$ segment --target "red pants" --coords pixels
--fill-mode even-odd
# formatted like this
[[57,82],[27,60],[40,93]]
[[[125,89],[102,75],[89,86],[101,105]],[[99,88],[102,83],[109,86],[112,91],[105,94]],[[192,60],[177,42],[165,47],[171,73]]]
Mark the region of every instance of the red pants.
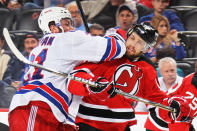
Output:
[[54,116],[49,106],[45,103],[36,101],[37,102],[31,102],[27,105],[25,106],[21,106],[16,108],[12,111],[9,114],[8,118],[10,129],[10,131],[76,131],[75,127],[71,125],[60,123]]

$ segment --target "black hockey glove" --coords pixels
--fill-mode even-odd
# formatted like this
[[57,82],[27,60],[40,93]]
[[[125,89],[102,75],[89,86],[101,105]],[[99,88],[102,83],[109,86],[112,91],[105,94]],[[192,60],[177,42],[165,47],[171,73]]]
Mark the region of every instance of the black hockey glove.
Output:
[[115,88],[112,83],[108,83],[110,82],[105,78],[103,77],[99,77],[95,82],[100,86],[96,87],[91,87],[90,85],[89,89],[90,93],[96,97],[101,100],[106,100],[106,99],[114,97],[116,95]]
[[189,107],[189,103],[182,97],[174,96],[169,99],[169,103],[170,107],[175,108],[176,110],[176,112],[174,113],[169,113],[169,115],[173,120],[183,122],[191,122],[191,108]]

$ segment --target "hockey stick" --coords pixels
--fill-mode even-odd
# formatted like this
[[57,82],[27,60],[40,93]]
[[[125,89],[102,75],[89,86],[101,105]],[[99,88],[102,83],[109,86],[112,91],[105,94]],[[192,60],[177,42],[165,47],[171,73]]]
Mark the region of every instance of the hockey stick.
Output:
[[158,107],[162,109],[166,110],[170,112],[176,113],[176,112],[175,108],[174,108],[167,106],[166,106],[162,104],[151,101],[143,98],[132,95],[129,94],[122,91],[118,89],[116,89],[115,92],[119,94],[125,96],[123,97],[127,97],[137,101],[142,102],[146,104],[152,105],[153,106]]
[[86,30],[86,32],[90,33],[88,32],[90,32],[87,22],[85,18],[84,12],[82,8],[81,4],[79,0],[76,0],[76,3],[80,12],[81,17]]
[[[4,28],[3,30],[3,34],[7,43],[11,50],[18,59],[23,62],[27,64],[44,70],[55,74],[60,76],[67,77],[68,77],[73,80],[78,81],[82,83],[87,84],[91,86],[97,87],[99,86],[103,86],[96,83],[82,78],[76,77],[72,75],[69,75],[65,73],[59,72],[49,68],[43,66],[38,64],[36,64],[30,61],[23,56],[15,46],[13,42],[7,29],[8,28]],[[171,112],[175,112],[175,109],[172,108],[158,103],[147,100],[143,98],[142,98],[132,95],[129,94],[124,92],[117,89],[116,88],[115,92],[126,97],[133,99],[137,101],[138,101],[151,105],[158,107]]]

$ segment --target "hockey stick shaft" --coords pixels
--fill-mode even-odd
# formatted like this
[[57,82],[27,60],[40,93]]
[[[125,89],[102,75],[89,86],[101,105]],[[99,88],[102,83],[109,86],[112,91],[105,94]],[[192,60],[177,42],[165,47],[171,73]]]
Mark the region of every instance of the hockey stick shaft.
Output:
[[80,12],[81,17],[86,30],[86,32],[88,32],[89,34],[90,31],[86,20],[85,17],[83,9],[79,0],[76,0],[76,3]]
[[[8,28],[4,28],[3,30],[3,34],[7,43],[11,50],[18,59],[26,64],[30,65],[34,67],[39,68],[44,70],[55,74],[60,76],[67,77],[68,77],[73,80],[78,81],[82,83],[87,84],[90,86],[99,87],[97,86],[101,86],[103,85],[99,85],[96,83],[82,78],[76,77],[72,75],[68,75],[68,74],[57,71],[54,70],[32,62],[25,58],[15,46],[13,42],[7,29]],[[126,97],[133,99],[137,101],[138,101],[151,105],[161,108],[165,110],[167,110],[171,112],[174,112],[174,110],[173,108],[150,101],[143,98],[142,98],[132,95],[129,94],[124,92],[117,89],[116,88],[115,92]]]
[[120,90],[116,89],[115,92],[119,94],[124,96],[125,97],[130,98],[137,101],[142,102],[146,104],[152,105],[153,106],[158,107],[165,110],[172,112],[176,113],[175,112],[177,111],[173,108],[168,106],[166,106],[162,104],[150,101],[146,99],[142,98],[132,95],[131,95]]

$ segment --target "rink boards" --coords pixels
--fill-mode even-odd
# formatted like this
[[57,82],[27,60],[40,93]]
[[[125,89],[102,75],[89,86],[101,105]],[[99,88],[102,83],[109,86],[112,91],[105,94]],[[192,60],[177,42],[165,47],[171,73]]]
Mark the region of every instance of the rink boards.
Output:
[[[137,125],[131,127],[132,130],[141,131],[145,131],[144,127],[144,123],[146,119],[147,115],[147,113],[145,112],[136,112],[137,124]],[[8,125],[8,109],[0,109],[0,122],[5,124]],[[194,118],[193,124],[196,130],[197,130],[197,117],[195,120]]]

